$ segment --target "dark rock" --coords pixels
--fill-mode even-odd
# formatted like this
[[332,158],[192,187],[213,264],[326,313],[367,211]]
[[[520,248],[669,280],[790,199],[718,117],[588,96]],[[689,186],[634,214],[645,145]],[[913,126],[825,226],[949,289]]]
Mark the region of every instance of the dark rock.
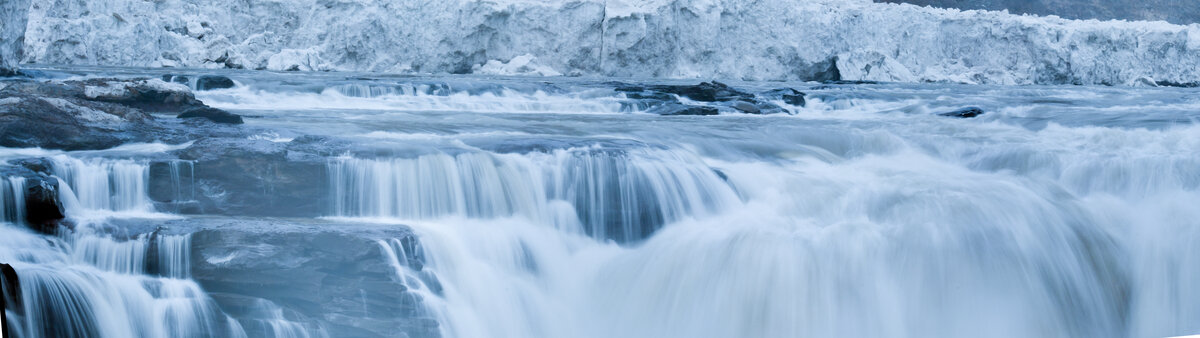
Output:
[[53,180],[49,178],[39,178],[37,179],[27,179],[25,183],[26,190],[25,194],[26,222],[31,229],[46,234],[56,234],[64,217],[62,204],[59,199],[57,180]]
[[[8,88],[0,91],[0,97],[5,97],[5,102],[0,102],[0,146],[9,147],[38,147],[54,149],[75,150],[102,149],[113,147],[124,142],[118,131],[124,127],[131,127],[145,122],[149,117],[143,113],[119,107],[101,107],[74,99],[66,99],[57,97],[43,98],[11,92]],[[102,110],[96,108],[112,108]]]
[[105,79],[90,79],[82,81],[67,81],[68,85],[75,82],[83,86],[84,96],[89,99],[99,101],[116,103],[146,111],[163,112],[180,112],[197,107],[206,107],[201,101],[197,100],[188,88],[182,85],[164,82],[157,79],[129,80]]
[[785,103],[796,106],[800,106],[802,107],[806,105],[806,93],[790,88],[782,88],[769,91],[764,94],[771,98],[777,97],[784,101]]
[[230,113],[220,109],[209,107],[195,107],[197,108],[192,108],[178,115],[177,118],[204,118],[217,123],[236,124],[243,124],[244,122],[241,116],[236,114]]
[[936,115],[948,117],[965,118],[972,118],[976,117],[985,113],[981,108],[975,107],[968,107],[948,112],[940,113]]
[[235,85],[234,81],[225,76],[207,75],[198,77],[196,85],[196,90],[201,91],[217,89],[233,88]]
[[760,114],[762,111],[755,105],[751,103],[743,101],[737,101],[730,106],[741,112],[749,114]]
[[1192,88],[1200,87],[1200,82],[1186,82],[1180,83],[1182,82],[1166,81],[1161,80],[1154,82],[1157,86],[1168,87]]
[[[654,92],[674,94],[683,97],[696,101],[707,102],[729,101],[739,99],[753,99],[753,95],[745,92],[739,91],[720,82],[713,81],[711,82],[704,82],[697,85],[653,85],[644,87],[632,86],[624,86],[615,88],[616,91],[625,92],[628,94],[634,92]],[[637,94],[640,95],[655,95],[653,94]]]
[[0,311],[0,332],[6,337],[16,337],[17,331],[8,325],[11,319],[7,317],[7,312],[11,312],[20,314],[25,312],[21,295],[20,282],[19,277],[12,266],[6,263],[0,263],[0,303],[3,307],[3,311]]
[[677,104],[666,104],[657,106],[648,111],[650,113],[669,116],[680,115],[717,115],[719,112],[717,108],[705,106],[700,106],[680,104],[676,103]]
[[164,82],[179,83],[177,84],[189,85],[190,80],[187,76],[166,74],[161,77]]

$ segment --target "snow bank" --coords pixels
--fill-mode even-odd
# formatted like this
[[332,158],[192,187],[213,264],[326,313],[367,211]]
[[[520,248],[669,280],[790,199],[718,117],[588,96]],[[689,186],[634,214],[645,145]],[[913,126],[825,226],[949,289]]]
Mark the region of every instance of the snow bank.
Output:
[[858,0],[786,0],[749,2],[738,0],[551,0],[547,1],[311,0],[244,1],[240,0],[46,0],[33,5],[27,34],[25,62],[145,66],[238,67],[283,70],[330,70],[435,73],[557,74],[673,78],[711,78],[761,80],[830,80],[939,81],[1006,84],[1127,84],[1144,77],[1180,83],[1200,82],[1200,25],[1182,26],[1162,22],[1076,21],[1050,17],[1017,16],[1001,12],[947,10]]
[[19,62],[22,58],[22,48],[30,4],[30,0],[2,0],[0,4],[0,75],[4,75],[15,71]]

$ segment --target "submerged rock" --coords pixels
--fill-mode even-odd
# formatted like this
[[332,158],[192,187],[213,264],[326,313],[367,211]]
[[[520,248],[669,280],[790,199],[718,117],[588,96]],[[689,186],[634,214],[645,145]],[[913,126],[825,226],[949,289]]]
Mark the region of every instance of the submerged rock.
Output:
[[806,93],[797,90],[792,88],[782,88],[780,89],[775,89],[764,94],[770,97],[777,97],[788,104],[802,107],[806,105]]
[[940,116],[962,118],[973,118],[986,113],[980,108],[976,107],[968,107],[957,110],[936,114]]
[[[384,227],[357,226],[350,224],[329,224],[318,221],[299,223],[281,220],[222,219],[209,221],[224,223],[192,234],[192,276],[232,316],[249,325],[243,325],[251,336],[260,329],[254,325],[259,299],[277,304],[288,318],[307,318],[320,324],[333,337],[437,337],[438,322],[427,312],[420,294],[411,289],[418,281],[431,291],[439,293],[440,285],[434,273],[424,269],[418,241],[408,228],[400,225]],[[390,257],[396,257],[400,265],[417,273],[417,280],[401,281]]]
[[710,115],[716,115],[720,113],[717,108],[706,106],[702,106],[679,104],[666,104],[657,106],[647,111],[650,113],[669,116],[676,115],[699,115],[703,116]]
[[175,83],[186,85],[190,84],[190,80],[187,76],[166,74],[162,76],[162,81],[166,82]]
[[236,114],[230,113],[220,109],[209,107],[198,107],[189,109],[183,113],[179,114],[176,118],[204,118],[213,122],[229,124],[243,124],[244,122],[241,116]]
[[[300,138],[288,143],[240,138],[203,138],[175,154],[189,163],[186,189],[198,205],[181,205],[185,210],[209,214],[260,216],[313,217],[326,215],[330,203],[329,180],[326,175],[327,161],[325,150],[330,146],[312,138]],[[178,193],[166,187],[152,186],[151,198],[159,202],[174,202]],[[151,165],[151,180],[173,180],[169,162]]]
[[196,90],[200,91],[231,88],[235,86],[235,83],[229,78],[224,76],[208,75],[198,77],[196,84]]

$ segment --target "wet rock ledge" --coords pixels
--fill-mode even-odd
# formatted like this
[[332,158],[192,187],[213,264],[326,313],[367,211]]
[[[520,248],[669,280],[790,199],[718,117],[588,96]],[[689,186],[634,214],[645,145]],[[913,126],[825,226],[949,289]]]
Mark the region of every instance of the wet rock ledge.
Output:
[[55,81],[24,79],[10,79],[0,83],[0,146],[17,148],[34,147],[65,150],[94,150],[110,148],[127,142],[182,141],[195,138],[204,132],[203,128],[179,128],[167,125],[157,120],[151,113],[171,113],[217,123],[238,124],[242,122],[240,116],[207,106],[196,98],[187,86],[154,79],[98,79]]

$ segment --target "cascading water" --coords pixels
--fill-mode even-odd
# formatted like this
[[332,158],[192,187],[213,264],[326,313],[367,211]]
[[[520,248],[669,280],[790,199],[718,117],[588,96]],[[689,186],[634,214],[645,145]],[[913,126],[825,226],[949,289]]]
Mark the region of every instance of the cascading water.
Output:
[[[15,337],[94,337],[99,336],[142,337],[193,337],[234,336],[241,332],[241,328],[232,324],[208,296],[195,282],[183,278],[187,276],[188,236],[184,235],[150,237],[144,236],[124,241],[93,235],[78,234],[65,240],[46,239],[8,225],[0,225],[4,236],[0,259],[15,270],[16,280],[5,280],[5,290],[17,297],[7,298],[5,307],[10,333]],[[164,277],[154,277],[145,274],[156,270]]]
[[65,183],[64,191],[70,196],[69,203],[75,214],[82,214],[92,211],[121,212],[152,212],[153,208],[147,194],[148,166],[144,163],[140,163],[130,160],[88,159],[79,159],[60,155],[53,158],[53,173]]
[[661,225],[687,217],[710,215],[740,202],[736,192],[713,171],[692,156],[666,150],[572,149],[549,153],[501,154],[474,152],[455,155],[439,154],[406,159],[366,159],[344,158],[330,163],[335,215],[347,217],[378,217],[417,220],[456,216],[487,219],[518,216],[535,223],[544,224],[571,232],[581,231],[595,237],[628,242],[646,238]]

